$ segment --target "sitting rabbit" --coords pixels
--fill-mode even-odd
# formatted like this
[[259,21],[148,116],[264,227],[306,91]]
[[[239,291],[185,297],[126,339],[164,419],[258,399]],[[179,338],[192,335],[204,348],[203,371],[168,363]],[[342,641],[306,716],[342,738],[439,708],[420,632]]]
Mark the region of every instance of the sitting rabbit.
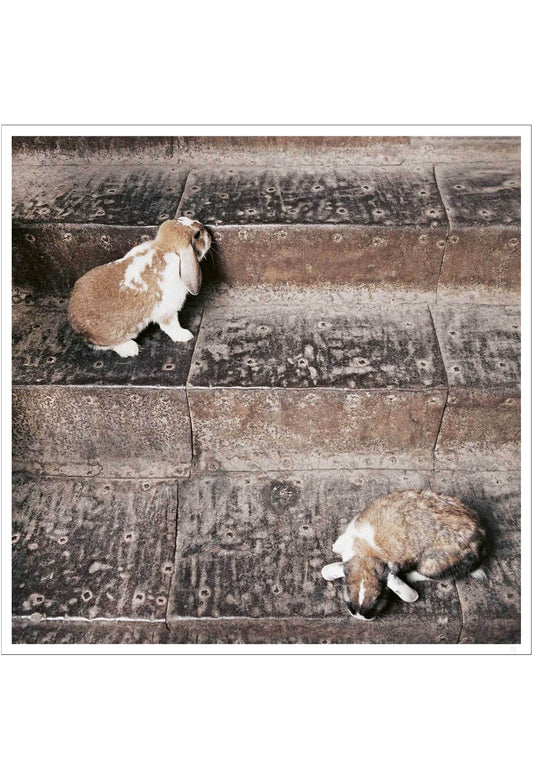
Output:
[[194,335],[180,326],[177,314],[184,304],[187,293],[198,294],[201,286],[202,276],[199,263],[205,256],[211,244],[210,235],[200,223],[183,216],[177,220],[168,220],[161,225],[154,240],[136,246],[120,259],[94,268],[80,278],[73,288],[68,307],[68,317],[73,328],[84,340],[97,349],[112,350],[122,357],[135,356],[140,351],[134,339],[150,322],[156,322],[174,342],[188,342]]
[[333,546],[333,551],[341,556],[342,561],[326,565],[322,570],[322,578],[329,581],[344,577],[344,598],[352,615],[367,620],[375,618],[384,607],[387,600],[387,587],[405,601],[414,602],[418,597],[417,593],[397,575],[407,570],[407,580],[424,580],[466,576],[469,572],[478,579],[485,576],[483,569],[478,567],[484,554],[485,531],[476,512],[457,499],[428,490],[421,491],[405,490],[388,495],[377,500],[352,520]]

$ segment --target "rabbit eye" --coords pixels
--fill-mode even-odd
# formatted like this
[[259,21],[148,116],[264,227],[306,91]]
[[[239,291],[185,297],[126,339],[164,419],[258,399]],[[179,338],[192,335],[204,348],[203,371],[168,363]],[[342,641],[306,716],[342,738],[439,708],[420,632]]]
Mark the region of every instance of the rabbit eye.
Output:
[[198,239],[201,234],[201,230],[198,230],[194,235],[193,237]]

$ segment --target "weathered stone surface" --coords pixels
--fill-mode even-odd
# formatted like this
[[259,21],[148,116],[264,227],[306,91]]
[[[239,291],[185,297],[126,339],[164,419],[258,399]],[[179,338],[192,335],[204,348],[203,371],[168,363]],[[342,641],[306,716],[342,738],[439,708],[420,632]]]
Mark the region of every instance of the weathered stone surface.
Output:
[[45,174],[40,167],[13,167],[13,276],[15,284],[34,287],[44,291],[66,294],[79,276],[96,265],[121,257],[133,246],[154,236],[159,223],[173,216],[182,192],[187,173],[184,169],[149,164],[135,167],[64,165],[46,168]]
[[[61,306],[26,303],[23,298],[23,293],[15,293],[16,302],[13,309],[13,383],[19,385],[93,385],[104,386],[137,385],[165,387],[184,387],[189,370],[194,343],[175,343],[155,325],[151,325],[137,338],[140,348],[139,356],[125,359],[119,357],[115,352],[96,350],[87,345],[71,328],[66,316],[66,302]],[[193,306],[187,306],[180,314],[180,322],[196,336],[200,325],[200,311]]]
[[433,476],[431,486],[438,491],[456,495],[478,510],[488,527],[490,535],[488,553],[485,563],[488,575],[488,581],[465,580],[456,582],[462,609],[463,621],[460,643],[520,643],[520,546],[521,540],[520,517],[520,477],[518,472],[513,475],[504,472],[474,473],[439,472]]
[[139,243],[153,239],[157,231],[157,227],[141,227],[112,225],[51,223],[39,224],[13,224],[13,263],[12,268],[14,285],[34,289],[40,292],[65,296],[69,294],[76,280],[82,275],[97,265],[106,263],[124,256],[129,250]]
[[205,312],[192,363],[189,385],[193,387],[294,388],[337,388],[357,390],[390,388],[423,390],[445,386],[445,373],[429,311],[426,306],[414,305],[392,310],[371,306],[361,306],[348,312],[339,313],[320,308],[293,311],[289,308],[232,310],[212,309]]
[[48,475],[144,477],[170,478],[188,475],[191,463],[191,442],[187,400],[184,388],[168,388],[84,386],[15,386],[13,390],[13,469]]
[[94,621],[84,620],[53,620],[45,619],[37,621],[26,619],[14,618],[12,622],[12,643],[23,645],[43,644],[54,645],[91,644],[95,645],[104,644],[162,644],[172,642],[169,632],[163,620],[152,622],[143,621],[103,620]]
[[224,168],[194,171],[189,175],[177,214],[196,217],[214,228],[219,278],[230,284],[271,284],[277,286],[352,285],[363,286],[369,293],[378,289],[410,290],[430,297],[435,294],[447,230],[447,222],[431,167],[421,169],[391,166],[281,170],[271,169]]
[[165,614],[174,552],[177,505],[177,484],[153,480],[39,479],[15,474],[13,491],[13,615],[28,616],[36,613],[49,617],[163,618]]
[[230,284],[214,279],[213,273],[216,269],[210,261],[203,269],[204,279],[199,300],[204,307],[229,307],[234,309],[244,307],[270,307],[275,314],[278,306],[289,307],[293,310],[318,307],[351,311],[360,304],[388,307],[393,301],[395,305],[425,303],[430,300],[434,302],[434,296],[424,292],[417,292],[411,289],[401,290],[396,288],[392,290],[385,285],[347,285],[331,285],[319,284],[306,286],[262,284]]
[[200,217],[204,224],[214,226],[270,224],[286,225],[317,224],[325,225],[418,226],[425,228],[447,225],[446,217],[431,168],[359,167],[339,170],[327,168],[284,172],[267,169],[211,169],[192,172],[188,177],[179,211],[189,216]]
[[127,162],[137,164],[172,160],[172,137],[166,137],[68,136],[53,137],[25,136],[18,136],[12,138],[12,156],[14,165],[27,164],[53,165],[68,163],[101,163],[105,165],[118,162],[122,164]]
[[275,312],[248,310],[236,313],[226,309],[206,309],[191,367],[188,389],[195,450],[201,468],[235,470],[289,468],[413,467],[430,468],[445,395],[445,376],[429,312],[424,306],[402,306],[399,314],[366,305],[344,315],[320,309],[295,313],[278,307]]
[[[213,166],[218,150],[193,150],[193,157],[210,158],[191,173],[182,199],[181,193],[191,160],[185,141],[182,162],[107,163],[46,165],[14,164],[13,276],[16,284],[65,295],[79,276],[95,265],[119,257],[139,241],[153,237],[158,223],[173,214],[180,200],[179,213],[190,212],[216,229],[217,263],[211,282],[247,286],[258,284],[291,289],[318,286],[355,289],[362,299],[373,299],[378,293],[391,292],[400,299],[433,300],[446,244],[446,253],[439,282],[441,296],[488,302],[516,301],[520,271],[519,175],[516,162],[439,164],[439,181],[452,226],[448,236],[448,221],[431,166],[335,164],[331,158],[327,167],[307,164],[303,155],[298,164],[229,167],[225,150],[220,150],[221,165]],[[277,150],[259,158],[287,158],[286,152]],[[106,146],[114,159],[108,137],[96,151],[95,160]],[[62,147],[54,139],[50,147]]]
[[503,303],[516,302],[520,292],[520,167],[517,163],[481,164],[437,164],[434,171],[450,223],[450,228],[439,283],[438,296],[446,299]]
[[201,470],[254,470],[312,468],[431,468],[433,451],[445,399],[445,391],[408,392],[325,390],[269,389],[247,390],[229,389],[188,389],[193,435],[193,451]]
[[411,618],[407,619],[396,613],[390,616],[387,623],[369,624],[359,624],[349,617],[330,619],[279,618],[273,619],[251,618],[197,619],[181,619],[172,625],[170,630],[161,622],[91,621],[72,620],[62,621],[42,620],[37,623],[22,619],[13,619],[12,644],[172,644],[191,644],[196,645],[219,644],[424,644],[436,642],[440,644],[453,644],[458,631],[456,622],[444,632],[444,616],[440,623],[421,617],[419,625]]
[[[334,558],[330,546],[351,518],[374,499],[394,489],[428,486],[427,476],[414,472],[359,471],[253,475],[233,474],[194,477],[180,486],[177,551],[167,620],[173,630],[188,629],[197,641],[282,642],[293,636],[294,641],[315,642],[456,642],[460,626],[459,607],[453,584],[437,583],[423,587],[423,600],[411,606],[392,601],[383,624],[371,625],[354,621],[345,609],[340,587],[323,580],[319,571],[327,561]],[[229,619],[230,624],[208,625],[209,619]]]
[[435,469],[465,469],[494,470],[501,469],[516,470],[520,468],[520,398],[488,394],[482,395],[467,394],[460,396],[450,396],[446,405],[435,451]]
[[348,615],[343,617],[325,619],[292,617],[288,618],[229,618],[219,619],[211,618],[178,620],[171,625],[170,640],[175,643],[196,644],[418,644],[454,644],[457,640],[459,622],[456,615],[458,608],[452,585],[441,584],[428,590],[426,586],[420,591],[421,603],[416,609],[403,607],[394,601],[389,609],[387,621],[373,623],[359,622]]
[[431,310],[451,392],[468,389],[498,392],[504,394],[520,395],[520,308],[515,306],[470,306],[438,305]]
[[173,216],[187,175],[185,170],[163,165],[146,164],[133,167],[124,167],[95,165],[57,165],[46,169],[45,174],[33,167],[15,167],[13,174],[12,218],[16,224],[43,223],[96,224],[142,226],[153,226]]
[[[26,304],[23,293],[16,293],[13,317],[13,441],[14,468],[49,474],[99,475],[175,477],[188,473],[191,462],[191,437],[187,400],[184,388],[195,342],[175,344],[154,325],[139,336],[140,352],[136,358],[122,359],[112,351],[96,351],[85,344],[71,329],[62,306],[55,304]],[[183,324],[197,334],[200,322],[200,312],[192,306],[181,314]]]
[[[127,644],[306,643],[310,644],[455,643],[520,643],[520,532],[519,475],[500,473],[354,471],[305,473],[200,475],[180,484],[177,550],[172,588],[167,588],[172,566],[176,497],[175,486],[151,481],[35,480],[15,477],[14,565],[15,569],[15,611],[18,615],[13,622],[14,644]],[[422,598],[412,606],[393,600],[379,623],[358,622],[347,614],[339,587],[322,581],[319,569],[334,556],[330,545],[352,516],[380,496],[394,489],[427,487],[458,496],[479,511],[490,531],[487,581],[434,582],[416,585]],[[170,598],[167,630],[160,610],[165,596]],[[71,601],[87,589],[94,594],[81,599],[82,611]],[[53,617],[66,601],[64,621]],[[161,619],[149,624],[141,619]]]
[[290,137],[260,136],[196,137],[183,136],[179,137],[13,137],[13,164],[48,164],[82,162],[109,164],[133,164],[165,161],[193,166],[205,164],[288,166],[286,165],[322,165],[326,162],[340,165],[417,162],[520,160],[520,137],[493,137],[339,136],[304,136]]
[[449,393],[435,454],[436,468],[520,469],[520,312],[518,307],[480,306],[449,306],[437,306],[432,311],[449,384]]
[[214,264],[206,266],[208,272],[206,290],[214,289],[224,296],[232,288],[269,287],[284,291],[306,290],[317,288],[328,291],[352,291],[352,301],[379,301],[384,294],[388,301],[432,302],[435,298],[439,268],[444,244],[444,234],[439,231],[430,231],[436,238],[419,232],[417,228],[391,228],[386,232],[381,227],[365,226],[293,225],[289,226],[259,225],[221,226],[214,231]]

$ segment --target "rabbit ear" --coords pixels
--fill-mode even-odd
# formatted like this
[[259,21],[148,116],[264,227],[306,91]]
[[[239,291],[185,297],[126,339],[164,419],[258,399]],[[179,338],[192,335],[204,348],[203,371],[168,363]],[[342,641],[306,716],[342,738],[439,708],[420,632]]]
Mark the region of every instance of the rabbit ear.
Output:
[[323,567],[321,573],[323,578],[327,581],[332,581],[344,577],[345,575],[344,565],[343,562],[335,562],[327,565]]
[[178,255],[180,263],[180,276],[182,280],[191,294],[196,295],[199,293],[202,282],[202,276],[201,269],[192,245],[180,248]]
[[409,603],[414,602],[418,599],[419,595],[413,588],[409,586],[397,576],[391,573],[390,572],[387,581],[387,586],[398,596],[404,601]]

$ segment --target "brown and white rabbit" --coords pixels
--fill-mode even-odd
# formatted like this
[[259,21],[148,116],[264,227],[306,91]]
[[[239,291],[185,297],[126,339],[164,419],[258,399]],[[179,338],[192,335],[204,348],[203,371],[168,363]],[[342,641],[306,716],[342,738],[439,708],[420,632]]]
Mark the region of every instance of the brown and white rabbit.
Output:
[[387,601],[387,587],[406,602],[414,602],[418,597],[418,593],[398,576],[408,571],[405,577],[411,581],[463,577],[469,573],[478,579],[485,576],[484,570],[479,567],[484,552],[485,532],[477,513],[457,499],[428,490],[421,491],[407,490],[393,493],[377,500],[352,520],[332,548],[343,561],[327,565],[321,570],[324,580],[344,579],[344,598],[352,615],[367,620],[375,618],[383,609]]
[[202,279],[200,264],[211,245],[211,239],[207,230],[198,222],[185,217],[174,220],[168,220],[161,225],[154,240],[136,246],[120,259],[94,268],[80,278],[73,288],[68,307],[68,317],[73,328],[84,340],[95,348],[114,351],[122,357],[135,356],[140,351],[134,339],[150,322],[155,322],[175,342],[188,342],[193,336],[191,332],[181,327],[177,315],[185,301],[187,293],[198,294]]

